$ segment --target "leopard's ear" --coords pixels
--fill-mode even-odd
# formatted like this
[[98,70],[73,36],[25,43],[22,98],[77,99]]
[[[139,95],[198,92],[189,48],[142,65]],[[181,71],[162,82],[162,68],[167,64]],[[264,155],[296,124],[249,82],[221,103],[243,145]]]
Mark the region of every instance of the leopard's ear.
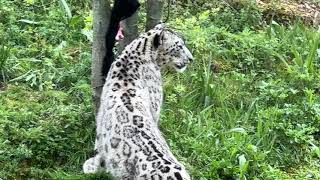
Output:
[[162,46],[164,38],[164,33],[165,35],[163,28],[161,31],[160,30],[158,34],[157,32],[155,36],[154,37],[153,44],[156,50],[161,44]]

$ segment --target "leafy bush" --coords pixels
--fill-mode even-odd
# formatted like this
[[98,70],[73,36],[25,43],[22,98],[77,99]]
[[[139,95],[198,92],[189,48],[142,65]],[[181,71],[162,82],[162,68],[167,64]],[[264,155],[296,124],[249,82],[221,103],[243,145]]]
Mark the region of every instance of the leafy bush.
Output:
[[[86,158],[85,151],[92,148],[85,142],[92,142],[94,133],[89,128],[94,126],[93,122],[92,109],[90,101],[90,87],[86,84],[80,84],[68,92],[55,91],[53,90],[41,93],[33,92],[29,93],[30,89],[22,87],[9,86],[7,92],[1,93],[0,102],[7,105],[0,107],[0,131],[3,136],[1,139],[1,159],[3,172],[8,172],[12,179],[14,174],[23,177],[27,175],[37,168],[47,168],[56,166],[62,164],[81,162]],[[65,143],[65,141],[73,138],[72,142]]]

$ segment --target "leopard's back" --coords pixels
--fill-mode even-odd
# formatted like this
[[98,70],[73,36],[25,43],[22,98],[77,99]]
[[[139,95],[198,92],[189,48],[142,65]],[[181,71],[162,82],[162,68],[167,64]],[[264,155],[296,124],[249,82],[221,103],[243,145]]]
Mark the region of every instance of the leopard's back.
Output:
[[101,103],[96,122],[97,123],[95,149],[97,153],[94,157],[86,161],[83,167],[85,173],[93,173],[101,169],[109,172],[118,179],[157,179],[188,180],[190,178],[183,165],[174,157],[160,131],[158,125],[163,94],[160,67],[167,65],[173,61],[176,54],[172,58],[166,57],[172,50],[166,48],[160,49],[161,45],[157,46],[156,41],[161,41],[161,36],[164,30],[155,28],[139,37],[126,47],[123,52],[112,65],[103,88]]

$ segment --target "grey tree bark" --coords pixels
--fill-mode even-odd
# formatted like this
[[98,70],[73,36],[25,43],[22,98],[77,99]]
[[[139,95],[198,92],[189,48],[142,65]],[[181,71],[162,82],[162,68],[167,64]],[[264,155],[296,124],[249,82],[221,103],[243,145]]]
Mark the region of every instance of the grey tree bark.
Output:
[[108,0],[93,0],[93,35],[92,58],[92,64],[91,68],[92,72],[92,77],[91,83],[93,90],[93,97],[95,109],[96,114],[99,108],[100,104],[100,102],[101,94],[103,86],[103,78],[102,74],[102,70],[101,70],[104,57],[106,53],[105,39],[105,35],[107,31],[111,12],[110,3]]
[[[118,54],[121,53],[124,48],[137,37],[138,37],[138,14],[137,12],[129,18],[121,22],[121,26],[123,27],[124,33],[124,39],[119,43]],[[161,21],[163,10],[163,0],[147,0],[146,4],[147,18],[145,29],[147,31],[151,29],[156,25],[160,23]]]
[[146,31],[147,31],[151,29],[156,25],[160,23],[161,21],[163,10],[163,0],[147,0],[146,5],[147,18],[146,25]]
[[121,53],[124,48],[136,38],[138,37],[138,18],[138,12],[135,12],[132,16],[126,19],[121,22],[121,27],[123,28],[124,32],[124,38],[121,42],[120,40],[118,51],[119,51],[118,54]]

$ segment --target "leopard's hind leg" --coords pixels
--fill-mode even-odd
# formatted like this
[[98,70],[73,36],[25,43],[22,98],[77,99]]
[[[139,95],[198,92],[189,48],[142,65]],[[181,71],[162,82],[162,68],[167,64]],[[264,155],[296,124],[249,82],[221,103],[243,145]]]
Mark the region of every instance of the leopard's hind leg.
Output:
[[91,173],[95,173],[101,169],[101,157],[98,153],[97,155],[85,161],[85,163],[83,165],[83,172],[86,174]]

